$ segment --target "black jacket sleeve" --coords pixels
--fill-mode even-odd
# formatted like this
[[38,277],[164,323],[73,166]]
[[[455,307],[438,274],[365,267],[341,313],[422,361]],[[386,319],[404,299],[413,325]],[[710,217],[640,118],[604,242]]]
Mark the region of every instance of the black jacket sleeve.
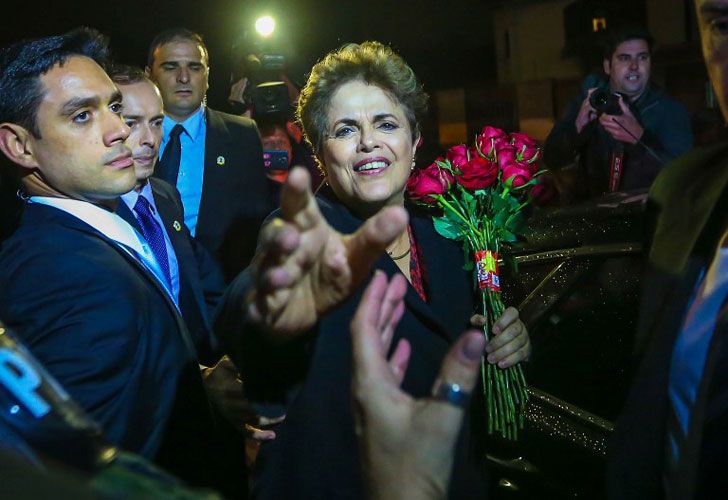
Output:
[[569,165],[575,162],[580,150],[586,141],[595,123],[591,123],[583,129],[581,133],[577,133],[575,121],[580,109],[586,94],[582,93],[569,106],[563,116],[554,126],[548,136],[544,146],[544,161],[547,167],[551,169],[559,169]]

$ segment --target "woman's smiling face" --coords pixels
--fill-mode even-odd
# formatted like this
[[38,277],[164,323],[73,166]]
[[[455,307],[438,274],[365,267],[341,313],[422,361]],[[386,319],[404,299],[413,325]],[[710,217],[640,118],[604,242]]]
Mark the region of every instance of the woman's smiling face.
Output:
[[359,79],[342,84],[333,95],[329,104],[326,134],[322,143],[321,158],[325,167],[328,182],[338,197],[346,206],[359,215],[370,216],[385,206],[402,205],[404,201],[404,191],[412,166],[416,145],[403,107],[378,86],[367,84]]

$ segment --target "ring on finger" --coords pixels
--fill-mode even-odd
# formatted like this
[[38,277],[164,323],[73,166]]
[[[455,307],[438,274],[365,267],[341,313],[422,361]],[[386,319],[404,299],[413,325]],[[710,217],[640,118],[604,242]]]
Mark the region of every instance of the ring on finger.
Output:
[[445,402],[459,408],[466,409],[471,395],[471,393],[463,390],[462,386],[456,383],[441,382],[435,390],[433,390],[432,398],[435,400]]

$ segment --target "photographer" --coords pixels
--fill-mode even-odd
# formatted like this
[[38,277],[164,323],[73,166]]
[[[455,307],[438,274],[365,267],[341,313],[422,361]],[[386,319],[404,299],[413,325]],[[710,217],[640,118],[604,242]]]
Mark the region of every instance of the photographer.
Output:
[[254,119],[259,129],[264,151],[264,165],[268,178],[274,182],[272,186],[273,196],[277,201],[280,187],[285,180],[291,165],[305,166],[311,175],[313,190],[317,188],[322,181],[322,176],[316,167],[311,149],[303,139],[303,134],[299,126],[294,122],[293,113],[300,91],[285,73],[285,59],[278,55],[264,55],[259,58],[252,55],[241,60],[238,64],[239,68],[232,76],[237,79],[232,85],[228,99],[232,112]]
[[650,83],[652,38],[646,31],[635,30],[618,33],[612,40],[604,54],[603,67],[606,78],[592,75],[584,81],[582,94],[569,106],[565,115],[553,128],[547,139],[544,150],[544,161],[550,169],[559,169],[577,161],[576,188],[575,197],[581,199],[595,197],[607,192],[628,190],[649,187],[664,164],[692,148],[692,135],[688,113],[683,106]]

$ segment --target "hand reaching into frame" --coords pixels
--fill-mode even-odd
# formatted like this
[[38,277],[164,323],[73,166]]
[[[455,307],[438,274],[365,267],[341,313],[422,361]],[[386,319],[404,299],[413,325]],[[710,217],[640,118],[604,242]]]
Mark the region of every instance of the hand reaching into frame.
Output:
[[260,428],[282,421],[284,417],[271,419],[257,415],[253,409],[245,394],[243,381],[241,380],[237,368],[226,354],[212,367],[205,367],[201,365],[201,373],[205,389],[211,401],[218,409],[222,415],[232,426],[252,439],[259,441],[267,441],[275,438],[275,431]]
[[397,273],[389,282],[383,272],[377,271],[366,291],[351,324],[353,351],[353,397],[364,476],[370,499],[437,499],[446,497],[452,466],[454,449],[470,393],[474,388],[485,343],[482,333],[475,331],[466,332],[451,348],[444,359],[438,379],[433,388],[433,398],[414,399],[400,389],[410,356],[410,345],[405,339],[400,340],[389,359],[385,357],[390,347],[395,329],[404,311],[404,297],[407,287],[406,279]]
[[274,338],[283,339],[306,331],[316,323],[321,315],[347,298],[368,274],[373,264],[389,244],[405,230],[408,220],[406,211],[400,207],[385,208],[367,220],[359,230],[350,235],[344,235],[334,230],[325,220],[310,189],[310,177],[305,168],[295,167],[290,173],[281,191],[281,217],[266,225],[261,233],[261,242],[253,264],[254,288],[247,300],[249,318],[270,333]]

